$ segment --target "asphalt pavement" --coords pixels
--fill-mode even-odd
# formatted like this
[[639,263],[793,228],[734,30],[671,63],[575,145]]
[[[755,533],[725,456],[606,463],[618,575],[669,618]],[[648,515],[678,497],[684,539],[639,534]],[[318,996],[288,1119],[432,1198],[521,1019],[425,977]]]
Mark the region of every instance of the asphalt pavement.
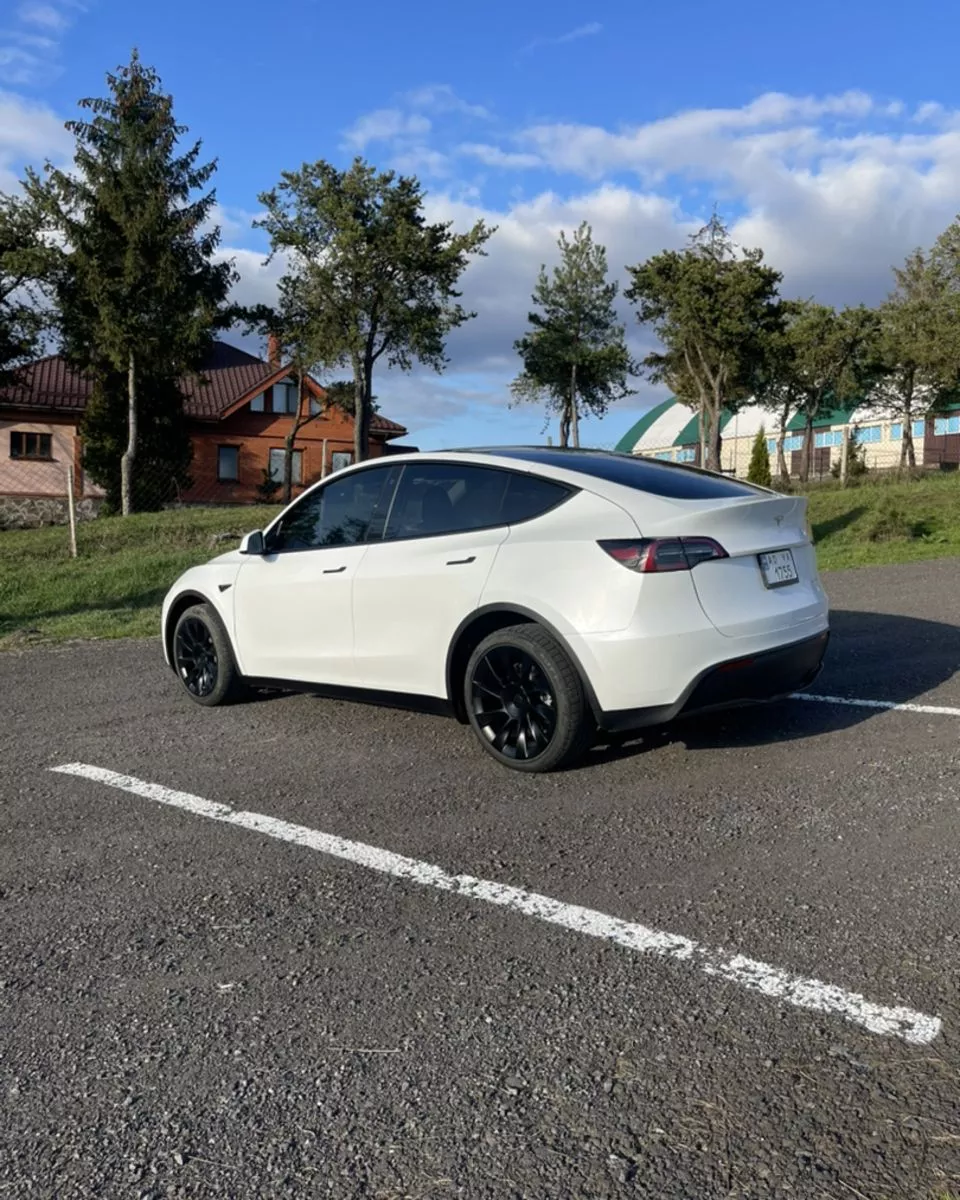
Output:
[[[154,641],[78,644],[0,654],[0,1193],[14,1197],[374,1197],[378,1198],[803,1197],[931,1200],[960,1190],[960,560],[828,574],[835,637],[814,694],[898,707],[797,700],[679,724],[619,747],[598,748],[580,769],[545,777],[511,775],[483,754],[468,731],[442,718],[292,695],[204,711],[182,696]],[[917,1039],[870,1016],[904,1009],[926,1020]],[[82,763],[93,778],[51,770]]]

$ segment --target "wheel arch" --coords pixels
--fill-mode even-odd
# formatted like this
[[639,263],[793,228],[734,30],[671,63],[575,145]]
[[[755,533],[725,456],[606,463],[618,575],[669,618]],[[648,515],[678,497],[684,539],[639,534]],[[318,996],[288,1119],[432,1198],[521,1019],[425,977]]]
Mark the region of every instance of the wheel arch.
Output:
[[173,636],[176,624],[183,612],[197,604],[208,604],[216,610],[216,607],[209,598],[198,591],[192,589],[183,592],[172,602],[166,616],[163,631],[163,646],[166,659],[171,668],[175,670],[173,651]]
[[459,625],[448,647],[445,672],[447,698],[454,715],[461,724],[468,723],[463,691],[463,680],[470,655],[483,639],[499,629],[520,624],[535,624],[545,629],[560,645],[577,672],[594,718],[599,721],[601,710],[595,693],[586,671],[564,636],[545,618],[524,606],[497,603],[483,606],[470,614]]

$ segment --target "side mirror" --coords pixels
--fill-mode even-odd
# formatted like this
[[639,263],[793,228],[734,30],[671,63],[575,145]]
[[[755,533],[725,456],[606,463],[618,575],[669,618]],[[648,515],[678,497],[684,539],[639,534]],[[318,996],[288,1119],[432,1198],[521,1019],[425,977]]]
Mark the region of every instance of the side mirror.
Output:
[[262,531],[257,530],[244,536],[240,544],[239,553],[260,556],[264,555],[265,549],[264,536]]

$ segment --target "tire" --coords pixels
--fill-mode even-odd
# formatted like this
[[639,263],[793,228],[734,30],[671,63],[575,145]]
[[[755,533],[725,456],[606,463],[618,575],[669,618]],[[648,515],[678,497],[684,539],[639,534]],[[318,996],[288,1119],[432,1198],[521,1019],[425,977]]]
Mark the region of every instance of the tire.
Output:
[[219,616],[210,604],[197,604],[185,610],[176,623],[172,640],[172,656],[176,673],[185,691],[195,703],[209,707],[234,703],[244,698],[248,690],[238,670],[228,636]]
[[541,626],[532,623],[508,627],[492,633],[479,644],[470,656],[464,676],[464,696],[468,720],[483,748],[502,765],[522,772],[543,773],[569,766],[581,759],[592,743],[596,727],[579,673],[555,638]]

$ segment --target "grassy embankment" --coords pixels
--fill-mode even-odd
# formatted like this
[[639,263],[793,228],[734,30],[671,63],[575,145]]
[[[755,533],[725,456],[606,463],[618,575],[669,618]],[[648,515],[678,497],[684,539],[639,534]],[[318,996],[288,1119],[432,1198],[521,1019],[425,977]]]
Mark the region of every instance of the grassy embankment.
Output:
[[[183,569],[229,547],[245,532],[266,523],[277,508],[223,509],[183,510],[93,521],[78,526],[79,557],[74,562],[67,554],[67,531],[61,527],[0,533],[0,649],[39,640],[154,635],[157,631],[160,606],[165,591]],[[810,514],[822,570],[960,555],[960,474],[937,475],[901,483],[876,478],[845,489],[827,484],[810,488]]]

